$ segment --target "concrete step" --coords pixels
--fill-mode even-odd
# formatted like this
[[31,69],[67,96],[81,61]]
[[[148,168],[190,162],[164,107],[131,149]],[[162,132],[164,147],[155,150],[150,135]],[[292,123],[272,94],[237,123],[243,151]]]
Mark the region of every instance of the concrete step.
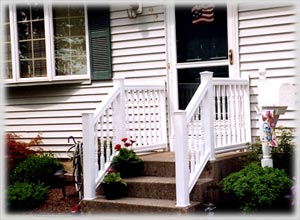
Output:
[[140,157],[144,162],[144,169],[142,175],[145,176],[150,176],[171,177],[175,177],[175,154],[172,152],[162,152],[160,153],[152,153],[140,156]]
[[148,214],[171,213],[175,215],[187,213],[191,213],[200,212],[202,207],[202,204],[198,202],[193,202],[187,207],[176,207],[176,204],[174,200],[157,199],[126,197],[115,200],[107,200],[102,196],[98,196],[95,200],[91,201],[83,200],[82,203],[82,211],[86,214],[98,214],[102,213],[118,215],[129,214],[136,214],[143,213]]
[[[138,177],[128,178],[122,178],[127,184],[127,197],[151,198],[158,199],[176,200],[176,186],[174,177],[165,177],[143,176]],[[207,195],[204,195],[203,192],[206,192],[209,184],[213,183],[213,179],[209,178],[200,178],[197,182],[190,195],[191,200],[201,202],[205,201]],[[98,195],[103,195],[103,190],[101,185],[98,191]]]

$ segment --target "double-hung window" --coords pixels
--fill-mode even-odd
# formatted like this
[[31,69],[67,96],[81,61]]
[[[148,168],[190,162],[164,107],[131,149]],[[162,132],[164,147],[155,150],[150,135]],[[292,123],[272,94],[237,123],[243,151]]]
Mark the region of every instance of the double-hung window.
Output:
[[[83,82],[89,81],[93,79],[94,70],[93,66],[97,66],[95,62],[99,62],[103,59],[110,61],[110,53],[109,34],[105,39],[98,48],[102,56],[97,58],[98,60],[93,59],[93,53],[91,53],[93,44],[90,38],[90,26],[94,19],[89,17],[89,9],[84,5],[56,5],[33,3],[34,4],[11,5],[6,7],[4,24],[5,32],[5,40],[4,44],[6,48],[5,67],[5,80],[9,84],[27,85],[54,82],[72,82],[76,81]],[[105,22],[101,24],[95,24],[98,29],[104,29],[109,33],[109,15],[107,8],[97,8],[97,15],[105,15]],[[110,78],[105,75],[105,77],[97,76],[97,79],[105,79]]]

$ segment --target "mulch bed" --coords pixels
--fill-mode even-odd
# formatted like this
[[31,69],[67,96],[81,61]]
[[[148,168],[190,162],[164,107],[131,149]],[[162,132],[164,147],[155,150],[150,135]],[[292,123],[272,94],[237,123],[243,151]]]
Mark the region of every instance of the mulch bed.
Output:
[[39,215],[48,215],[46,214],[55,215],[65,215],[67,214],[72,215],[72,208],[79,203],[78,193],[77,193],[75,188],[74,183],[67,183],[65,186],[65,191],[66,197],[63,197],[62,189],[60,188],[52,188],[48,190],[46,199],[41,205],[36,208],[29,210],[15,211],[7,212],[8,215],[12,214]]
[[48,197],[45,202],[35,209],[28,212],[31,214],[71,214],[72,212],[72,207],[78,204],[79,202],[78,194],[76,191],[74,184],[65,186],[66,197],[64,199],[63,194],[61,188],[59,188],[49,189],[48,193]]

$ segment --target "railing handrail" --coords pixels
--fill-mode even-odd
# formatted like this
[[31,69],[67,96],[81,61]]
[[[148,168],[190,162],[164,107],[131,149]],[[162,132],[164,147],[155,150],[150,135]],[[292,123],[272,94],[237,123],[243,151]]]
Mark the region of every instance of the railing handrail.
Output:
[[112,91],[107,95],[106,99],[105,99],[99,104],[95,110],[94,115],[94,119],[96,120],[99,116],[100,118],[100,115],[104,114],[104,112],[120,93],[120,87],[114,87]]
[[213,78],[212,81],[213,85],[248,85],[249,81],[248,79],[237,79],[225,78],[221,78],[217,77],[219,78]]
[[[84,178],[84,197],[88,200],[95,198],[96,189],[100,184],[106,174],[107,170],[111,164],[111,160],[116,153],[113,147],[118,142],[124,137],[137,138],[134,148],[136,152],[159,150],[167,148],[166,107],[166,103],[165,84],[139,85],[124,85],[124,78],[114,78],[114,86],[102,102],[97,107],[94,112],[82,113],[83,125],[83,142],[84,150],[83,154]],[[146,130],[147,123],[153,123],[147,128]],[[134,126],[135,122],[137,122],[138,126]],[[133,117],[137,115],[137,119]],[[108,146],[112,146],[111,150]]]
[[192,98],[185,110],[186,112],[186,117],[187,123],[189,122],[197,108],[198,107],[205,96],[208,90],[208,83],[206,82],[204,82],[200,84]]
[[[245,147],[244,138],[238,135],[245,131],[249,124],[246,120],[251,117],[247,113],[249,106],[245,103],[249,102],[249,93],[248,89],[249,83],[249,79],[212,78],[212,72],[201,72],[201,82],[185,110],[177,111],[174,112],[174,120],[184,125],[176,126],[175,131],[175,142],[179,144],[176,148],[175,156],[176,160],[176,202],[177,206],[184,207],[190,204],[189,195],[205,167],[207,161],[215,159],[216,145],[215,141],[221,137],[231,137],[224,142],[222,140],[220,143],[225,145],[219,147],[218,152],[241,149]],[[223,131],[231,126],[236,129],[234,134]],[[239,128],[243,128],[243,131],[237,131]],[[218,128],[222,130],[214,130]],[[231,139],[235,139],[232,143]],[[230,143],[230,146],[225,144]]]

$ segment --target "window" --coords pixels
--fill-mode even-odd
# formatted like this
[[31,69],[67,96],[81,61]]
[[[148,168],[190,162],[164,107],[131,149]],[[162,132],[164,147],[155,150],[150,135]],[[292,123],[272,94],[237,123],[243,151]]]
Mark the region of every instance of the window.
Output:
[[[5,59],[6,73],[5,77],[8,83],[19,84],[48,82],[52,82],[64,80],[71,82],[75,81],[98,80],[111,78],[111,64],[107,65],[106,63],[111,61],[110,55],[109,16],[109,8],[96,8],[97,13],[93,13],[83,5],[54,5],[52,6],[35,3],[33,4],[11,5],[9,10],[7,6],[5,17],[4,25],[6,32],[5,46],[7,49],[7,56]],[[89,27],[94,19],[88,19],[90,13],[96,16],[105,16],[104,23],[100,24],[94,24],[96,29],[104,29],[109,35],[99,41],[98,40],[93,44],[98,45],[97,50],[104,52],[96,59],[88,56],[93,47],[90,38],[92,31]],[[106,74],[105,77],[97,75],[92,67],[97,65],[105,69]],[[107,66],[102,67],[102,63]]]
[[86,51],[85,28],[85,24],[84,7],[69,7],[63,7],[53,7],[54,40],[55,50],[55,63],[56,75],[81,75],[87,73],[86,63]]
[[46,61],[45,31],[44,20],[44,11],[42,5],[27,5],[25,6],[17,6],[16,10],[17,14],[18,45],[19,51],[20,77],[23,78],[43,77],[47,76]]
[[5,32],[4,41],[4,48],[6,48],[5,56],[4,61],[5,70],[5,74],[4,78],[7,79],[11,79],[13,78],[12,71],[12,65],[11,48],[11,44],[10,27],[9,10],[7,6],[5,9],[4,15],[4,28]]

